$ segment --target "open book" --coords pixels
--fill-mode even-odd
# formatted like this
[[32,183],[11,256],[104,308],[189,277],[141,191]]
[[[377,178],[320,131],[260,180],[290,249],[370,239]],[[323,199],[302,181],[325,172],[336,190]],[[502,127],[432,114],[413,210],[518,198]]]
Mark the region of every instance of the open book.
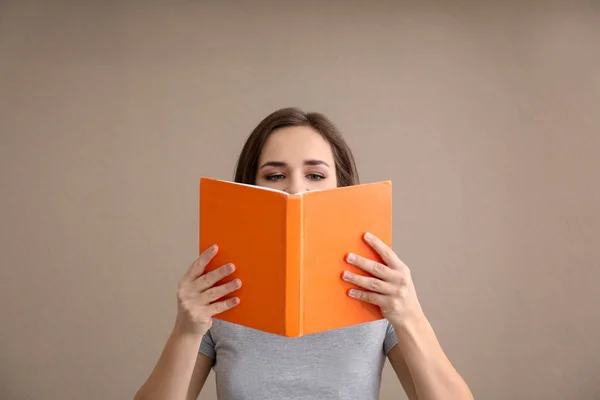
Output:
[[242,280],[242,287],[225,298],[236,296],[241,300],[239,305],[213,317],[278,335],[295,337],[382,319],[379,307],[348,297],[347,290],[354,286],[342,280],[341,275],[344,270],[366,275],[363,271],[347,263],[344,258],[350,251],[381,262],[380,257],[363,241],[363,233],[372,232],[390,246],[392,225],[392,187],[388,181],[293,194],[257,186],[242,184],[202,177],[200,181],[200,196],[199,251],[203,251],[212,244],[219,245],[219,252],[207,267],[206,273],[228,262],[235,264],[237,270],[218,284],[238,278]]

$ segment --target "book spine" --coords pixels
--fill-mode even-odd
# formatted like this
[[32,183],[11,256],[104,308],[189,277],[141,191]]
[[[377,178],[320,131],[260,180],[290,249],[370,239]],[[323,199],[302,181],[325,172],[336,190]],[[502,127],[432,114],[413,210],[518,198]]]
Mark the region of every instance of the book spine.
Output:
[[285,294],[286,298],[285,311],[285,336],[296,337],[301,336],[303,332],[302,291],[302,270],[303,236],[302,196],[296,195],[291,195],[288,199],[288,203],[286,219],[286,287]]

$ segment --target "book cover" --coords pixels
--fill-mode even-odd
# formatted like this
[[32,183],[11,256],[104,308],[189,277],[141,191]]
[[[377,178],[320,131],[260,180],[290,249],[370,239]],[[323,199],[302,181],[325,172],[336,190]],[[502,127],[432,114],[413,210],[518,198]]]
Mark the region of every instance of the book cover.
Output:
[[363,241],[363,233],[371,232],[387,244],[391,245],[392,217],[392,182],[387,181],[292,194],[268,188],[202,177],[200,181],[199,218],[199,252],[216,243],[220,250],[207,267],[205,273],[229,262],[235,264],[237,270],[217,285],[238,278],[242,280],[242,287],[225,298],[236,296],[241,300],[238,306],[212,317],[279,335],[295,337],[382,319],[379,307],[348,297],[347,292],[353,285],[340,279],[344,270],[367,276],[364,271],[347,263],[344,258],[350,251],[381,262],[380,256]]

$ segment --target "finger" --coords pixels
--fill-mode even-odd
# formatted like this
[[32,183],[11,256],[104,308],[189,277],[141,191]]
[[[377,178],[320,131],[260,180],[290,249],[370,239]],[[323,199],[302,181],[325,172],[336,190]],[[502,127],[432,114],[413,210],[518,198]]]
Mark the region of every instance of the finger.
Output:
[[195,290],[199,292],[203,292],[212,287],[217,282],[233,273],[235,270],[235,265],[229,263],[222,266],[199,277],[194,281],[193,285]]
[[218,302],[213,303],[208,306],[208,313],[212,316],[219,314],[232,308],[236,306],[240,303],[240,299],[238,297],[234,297],[229,299]]
[[205,291],[202,295],[203,303],[207,304],[213,302],[234,291],[239,289],[243,285],[239,279],[235,279],[235,280],[228,282],[225,284],[213,287]]
[[349,253],[346,259],[348,263],[357,267],[374,276],[386,281],[392,281],[392,270],[387,266],[373,260],[357,255],[353,253]]
[[367,232],[364,236],[364,239],[370,247],[372,247],[379,255],[382,259],[390,268],[397,269],[404,265],[395,252],[386,244],[380,239],[371,233]]
[[357,289],[351,289],[348,291],[348,295],[353,298],[357,299],[364,302],[380,306],[384,304],[385,300],[385,296],[381,294],[361,290]]
[[200,256],[192,263],[184,277],[184,280],[189,282],[194,280],[203,273],[205,269],[208,264],[214,257],[218,251],[218,247],[216,244],[211,246],[202,252]]
[[343,279],[348,282],[354,284],[370,291],[382,294],[390,295],[394,294],[396,290],[395,286],[388,282],[383,281],[377,278],[367,277],[352,273],[348,271],[345,271],[342,276]]

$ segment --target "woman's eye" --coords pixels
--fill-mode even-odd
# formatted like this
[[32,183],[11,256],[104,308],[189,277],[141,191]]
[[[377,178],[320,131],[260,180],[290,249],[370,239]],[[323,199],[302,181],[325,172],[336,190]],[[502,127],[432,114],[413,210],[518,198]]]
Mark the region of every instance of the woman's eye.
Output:
[[[270,174],[272,175],[268,175],[264,178],[268,181],[279,181],[286,178],[284,174]],[[310,180],[315,181],[326,179],[323,175],[319,174],[309,174],[305,176]]]
[[276,181],[280,180],[284,178],[284,175],[282,174],[273,174],[268,176],[265,178],[269,181]]

